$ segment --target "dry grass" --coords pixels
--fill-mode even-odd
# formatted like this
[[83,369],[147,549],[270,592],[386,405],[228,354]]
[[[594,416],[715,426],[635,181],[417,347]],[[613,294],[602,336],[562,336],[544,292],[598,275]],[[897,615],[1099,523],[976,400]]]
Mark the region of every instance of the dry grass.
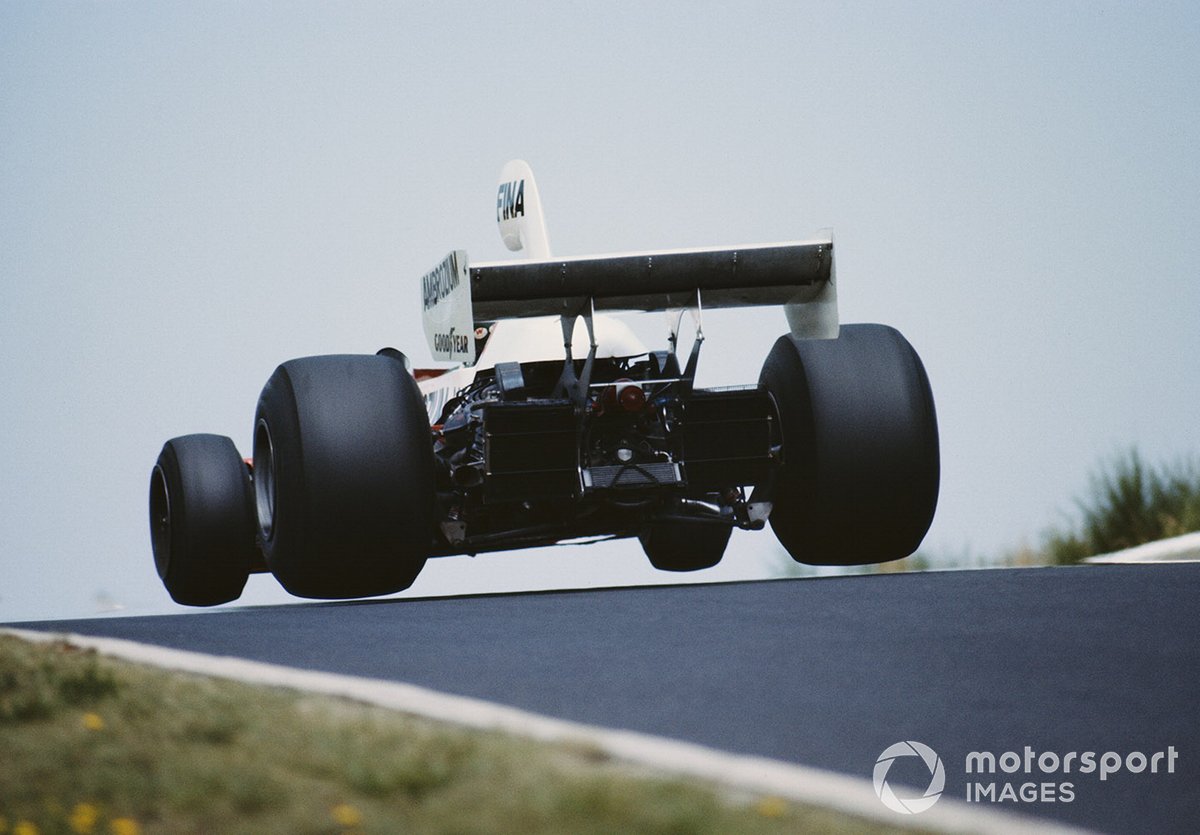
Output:
[[498,734],[468,731],[349,702],[165,672],[100,658],[63,644],[33,644],[0,635],[0,833],[18,835],[41,833],[287,833],[504,832],[657,833],[880,832],[882,827],[772,798],[738,797],[679,780],[647,778],[585,746],[547,746]]

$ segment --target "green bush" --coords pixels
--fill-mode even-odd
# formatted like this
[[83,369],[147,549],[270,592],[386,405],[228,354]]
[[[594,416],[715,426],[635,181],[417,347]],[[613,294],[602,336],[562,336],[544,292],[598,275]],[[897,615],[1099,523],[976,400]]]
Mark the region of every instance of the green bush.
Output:
[[1053,562],[1062,565],[1076,563],[1089,556],[1117,551],[1156,540],[1177,536],[1200,529],[1200,468],[1190,459],[1176,464],[1156,466],[1148,465],[1136,448],[1116,456],[1090,476],[1088,496],[1076,502],[1082,518],[1073,530],[1052,532],[1047,539],[1046,551]]

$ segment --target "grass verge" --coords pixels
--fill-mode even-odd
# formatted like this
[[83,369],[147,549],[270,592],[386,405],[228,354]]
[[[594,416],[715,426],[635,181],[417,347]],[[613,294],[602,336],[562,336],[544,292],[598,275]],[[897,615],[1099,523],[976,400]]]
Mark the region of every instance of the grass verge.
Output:
[[885,832],[886,828],[829,811],[801,806],[775,798],[740,795],[680,780],[649,777],[584,746],[546,745],[505,735],[466,730],[347,701],[163,671],[109,659],[60,643],[35,644],[0,634],[0,835],[40,835],[44,833],[289,833],[501,832],[662,833]]

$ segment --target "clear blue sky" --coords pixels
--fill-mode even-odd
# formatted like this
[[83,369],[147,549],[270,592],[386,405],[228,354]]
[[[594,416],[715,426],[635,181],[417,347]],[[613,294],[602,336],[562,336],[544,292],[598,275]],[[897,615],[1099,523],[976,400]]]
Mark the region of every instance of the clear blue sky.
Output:
[[[539,177],[553,247],[561,254],[799,239],[825,226],[837,230],[842,321],[880,321],[901,328],[925,359],[939,409],[944,466],[941,505],[925,549],[937,558],[1013,549],[1066,517],[1098,460],[1134,443],[1155,460],[1200,452],[1200,7],[1193,3],[635,4],[438,4],[422,11],[391,3],[3,3],[0,19],[0,620],[90,614],[109,600],[140,613],[172,609],[152,567],[145,510],[148,472],[165,438],[198,430],[228,434],[247,452],[258,390],[280,360],[314,353],[369,352],[390,344],[425,359],[414,280],[453,247],[481,260],[504,257],[492,218],[495,179],[507,158],[527,158]],[[410,593],[650,581],[636,542],[432,562]],[[702,383],[750,382],[785,321],[778,309],[710,313]],[[717,577],[761,576],[782,556],[769,532],[737,535]],[[246,601],[282,600],[269,578],[253,578]],[[662,332],[653,316],[635,326],[649,338]]]

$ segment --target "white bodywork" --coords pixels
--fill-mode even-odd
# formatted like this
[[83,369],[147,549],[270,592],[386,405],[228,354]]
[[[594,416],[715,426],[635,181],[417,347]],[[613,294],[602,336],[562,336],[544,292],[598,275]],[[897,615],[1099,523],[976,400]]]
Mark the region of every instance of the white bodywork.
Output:
[[[832,234],[808,241],[560,258],[552,258],[539,193],[530,168],[523,160],[512,160],[502,170],[496,198],[496,220],[505,247],[524,256],[510,261],[469,264],[465,251],[455,251],[422,278],[423,324],[434,360],[460,363],[452,369],[415,371],[432,423],[438,420],[446,402],[473,381],[478,371],[501,363],[561,359],[566,355],[563,330],[574,326],[570,356],[582,360],[593,346],[584,322],[591,320],[596,358],[633,357],[647,351],[626,325],[599,311],[667,310],[673,343],[682,310],[692,310],[699,334],[701,308],[782,305],[792,335],[799,339],[834,339],[839,331]],[[477,358],[476,339],[488,338]]]
[[[558,317],[518,318],[492,324],[487,342],[475,363],[473,342],[469,356],[445,352],[445,333],[472,333],[470,294],[446,292],[440,305],[433,300],[439,295],[426,287],[451,273],[457,286],[467,287],[467,253],[457,250],[423,279],[424,308],[426,312],[426,333],[434,359],[460,362],[458,366],[418,382],[431,423],[437,421],[446,402],[473,381],[478,371],[489,369],[502,362],[529,362],[561,359],[564,355],[563,331]],[[503,167],[497,193],[496,218],[502,240],[509,251],[522,252],[532,259],[545,260],[551,257],[540,197],[530,166],[522,160],[512,160]],[[593,327],[597,358],[626,357],[646,353],[646,348],[626,324],[610,316],[594,316]],[[572,340],[572,354],[577,357],[587,356],[591,342],[582,320],[576,320]]]
[[538,189],[529,165],[524,160],[512,160],[503,167],[497,194],[497,212],[496,217],[502,239],[510,251],[522,251],[531,259],[545,260],[551,257],[549,243]]

